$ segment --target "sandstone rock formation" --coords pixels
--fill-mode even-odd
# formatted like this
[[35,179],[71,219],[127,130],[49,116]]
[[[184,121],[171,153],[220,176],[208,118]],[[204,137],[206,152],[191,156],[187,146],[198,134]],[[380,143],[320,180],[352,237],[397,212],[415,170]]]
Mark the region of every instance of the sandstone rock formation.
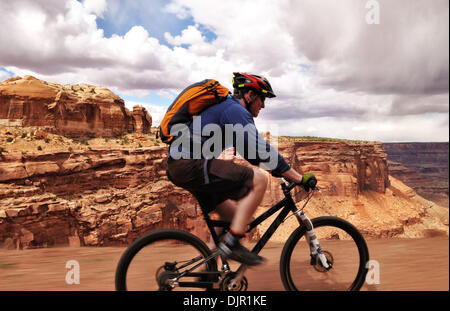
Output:
[[[175,227],[194,232],[204,240],[208,240],[207,231],[199,207],[190,194],[168,181],[165,174],[167,147],[147,147],[135,149],[97,150],[40,154],[5,153],[0,158],[0,245],[11,248],[30,248],[60,245],[85,245],[89,246],[110,245],[125,245],[144,233],[160,228]],[[448,235],[448,211],[418,196],[415,191],[388,175],[386,163],[386,155],[379,144],[362,144],[306,142],[280,144],[280,151],[293,166],[301,172],[313,172],[317,175],[322,194],[314,196],[306,211],[310,217],[332,215],[344,218],[356,225],[368,238],[393,237],[420,237],[430,233]],[[258,213],[262,212],[281,198],[280,179],[270,177],[269,188]],[[275,235],[275,240],[285,241],[297,225],[295,217],[290,217]],[[254,237],[262,234],[268,223],[266,222],[254,232]],[[304,195],[301,191],[295,197],[300,200]]]
[[418,194],[443,206],[449,207],[449,186],[448,182],[449,170],[449,142],[445,143],[386,143],[382,145],[386,152],[388,157],[390,174],[416,190]]
[[123,100],[108,89],[85,84],[71,85],[62,85],[42,81],[31,76],[11,78],[0,83],[0,124],[8,126],[26,126],[43,127],[56,133],[67,136],[76,137],[91,136],[117,136],[131,132],[148,133],[151,126],[152,119],[144,107],[136,106],[131,113],[126,109]]
[[42,155],[30,155],[14,154],[4,155],[0,164],[0,173],[2,184],[0,184],[0,241],[12,246],[28,248],[61,245],[107,245],[126,244],[146,232],[161,227],[181,227],[205,237],[206,230],[195,203],[188,193],[170,183],[165,175],[165,159],[167,151],[164,147],[150,147],[134,151],[120,150],[110,150],[74,153],[66,152]]
[[150,115],[146,110],[146,109],[140,106],[134,106],[133,109],[132,115],[133,125],[134,131],[138,133],[150,133],[150,131],[152,123],[152,119]]

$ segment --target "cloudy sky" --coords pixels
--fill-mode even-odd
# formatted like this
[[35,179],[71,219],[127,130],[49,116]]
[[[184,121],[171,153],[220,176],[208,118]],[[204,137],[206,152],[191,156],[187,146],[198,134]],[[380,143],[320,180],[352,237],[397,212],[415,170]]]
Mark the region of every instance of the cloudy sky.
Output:
[[449,141],[449,0],[347,0],[343,1],[327,0],[170,0],[22,0],[0,1],[0,81],[12,76],[32,75],[43,80],[64,84],[87,83],[107,87],[124,99],[128,108],[136,104],[144,105],[153,116],[156,126],[175,96],[190,83],[212,77],[231,89],[232,71],[242,71],[264,75],[268,78],[278,97],[266,101],[266,107],[256,120],[257,128],[284,135],[328,137],[384,141]]

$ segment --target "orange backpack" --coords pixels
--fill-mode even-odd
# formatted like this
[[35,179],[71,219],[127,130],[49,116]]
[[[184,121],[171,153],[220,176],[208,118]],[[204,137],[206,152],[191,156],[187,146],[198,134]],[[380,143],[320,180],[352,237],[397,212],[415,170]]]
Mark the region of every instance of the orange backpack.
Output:
[[162,121],[161,121],[159,129],[161,138],[164,143],[169,144],[173,141],[175,137],[170,135],[170,130],[173,125],[182,123],[187,124],[191,122],[194,116],[199,114],[204,110],[212,105],[220,103],[225,100],[230,92],[227,88],[221,85],[217,80],[207,79],[191,85],[182,91],[169,107]]

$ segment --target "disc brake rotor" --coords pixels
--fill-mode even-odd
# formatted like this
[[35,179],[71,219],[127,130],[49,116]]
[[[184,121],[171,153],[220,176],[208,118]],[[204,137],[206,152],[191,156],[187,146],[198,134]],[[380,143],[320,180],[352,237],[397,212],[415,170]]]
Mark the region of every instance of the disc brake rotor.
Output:
[[328,265],[331,265],[330,269],[329,267],[328,269],[323,266],[321,260],[320,262],[319,256],[316,256],[316,262],[314,266],[314,269],[319,272],[324,273],[329,271],[333,266],[334,261],[333,257],[331,253],[327,251],[323,251],[324,256],[325,255]]

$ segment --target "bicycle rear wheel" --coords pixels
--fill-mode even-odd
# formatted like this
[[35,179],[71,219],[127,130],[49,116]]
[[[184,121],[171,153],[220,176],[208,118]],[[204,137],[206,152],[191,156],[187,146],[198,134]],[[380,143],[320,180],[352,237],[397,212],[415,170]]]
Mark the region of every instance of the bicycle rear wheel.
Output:
[[[146,291],[169,290],[188,290],[192,289],[197,290],[206,288],[199,285],[202,280],[205,284],[216,279],[217,275],[217,264],[214,258],[202,264],[192,273],[179,279],[179,284],[191,284],[197,283],[192,288],[176,286],[173,289],[169,284],[169,280],[177,277],[183,272],[193,267],[198,264],[205,258],[211,255],[211,251],[204,242],[195,236],[187,232],[174,229],[165,229],[152,232],[138,239],[129,246],[123,254],[117,266],[115,280],[116,290]],[[200,275],[195,273],[203,273]]]
[[284,287],[288,290],[299,291],[297,290],[328,291],[343,291],[347,290],[352,291],[359,290],[363,284],[368,270],[366,266],[369,260],[369,253],[365,240],[359,231],[350,223],[342,219],[335,217],[319,217],[312,220],[314,231],[320,243],[322,250],[332,267],[328,270],[323,267],[316,259],[311,257],[310,253],[310,249],[306,240],[306,226],[299,226],[290,236],[283,249],[280,262],[280,272]]

